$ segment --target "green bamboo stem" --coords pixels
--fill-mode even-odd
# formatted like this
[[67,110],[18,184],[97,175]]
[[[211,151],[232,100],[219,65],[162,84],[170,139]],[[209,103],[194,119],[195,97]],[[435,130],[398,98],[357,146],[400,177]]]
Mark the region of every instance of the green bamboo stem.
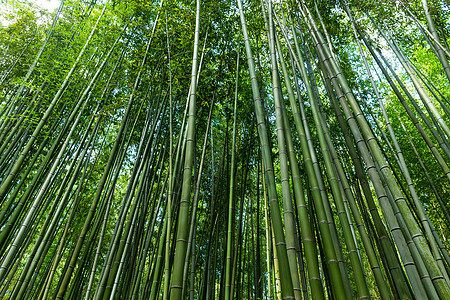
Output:
[[[324,297],[320,274],[318,261],[316,253],[316,246],[310,223],[303,220],[309,220],[308,212],[307,208],[297,160],[295,154],[291,133],[289,129],[286,111],[283,108],[283,118],[287,143],[287,148],[291,170],[296,204],[300,221],[302,239],[304,246],[310,285],[311,285],[311,291],[318,300]],[[295,118],[299,118],[299,113],[292,88],[292,85],[288,71],[282,55],[281,46],[278,38],[276,39],[280,62],[282,68],[284,81],[288,92],[288,96],[291,108]],[[297,122],[301,123],[298,119]]]
[[189,199],[191,196],[191,187],[195,144],[194,142],[195,132],[195,120],[197,84],[198,56],[198,49],[200,30],[200,0],[196,0],[196,20],[194,44],[193,59],[191,77],[190,97],[189,104],[189,114],[186,138],[186,155],[183,173],[183,184],[179,212],[179,217],[176,235],[176,242],[174,262],[174,268],[172,274],[172,279],[170,289],[170,299],[176,300],[181,298],[183,279],[183,271],[185,262],[185,256],[187,247],[189,211]]
[[[336,81],[337,80],[335,75],[329,79],[332,79],[339,101],[340,101],[346,117],[356,141],[356,143],[367,165],[366,169],[368,172],[372,180],[380,202],[391,225],[391,230],[397,242],[405,246],[401,249],[400,253],[405,260],[410,262],[409,253],[404,250],[406,246],[403,237],[399,231],[399,227],[396,225],[395,217],[389,208],[386,202],[386,196],[377,172],[374,168],[374,164],[361,134],[357,128],[356,120],[352,115],[348,107],[344,101],[344,95]],[[394,276],[401,297],[408,297],[409,291],[402,282],[401,276]],[[395,271],[399,269],[395,265],[395,258],[391,248],[384,241],[384,249],[391,254],[387,256],[391,261],[391,271]],[[419,279],[415,274],[414,269],[408,267],[407,269],[413,277]],[[373,207],[371,211],[376,210],[374,202],[368,206]],[[378,229],[381,233],[384,230],[379,224]],[[371,200],[371,197],[366,197],[367,201]],[[320,45],[316,42],[316,47]],[[325,63],[325,60],[320,60],[324,63]],[[318,54],[322,54],[319,50]]]
[[[330,234],[334,231],[334,224],[330,223],[332,219],[328,205],[325,206],[328,201],[323,185],[320,179],[320,170],[318,166],[317,159],[314,154],[311,136],[307,127],[306,115],[302,104],[300,107],[300,112],[291,105],[293,109],[295,123],[301,142],[302,152],[306,168],[317,215],[319,222],[319,228],[323,237],[324,249],[328,262],[331,280],[333,281],[333,288],[338,289],[334,292],[339,295],[339,293],[346,293],[346,297],[350,297],[347,288],[340,289],[344,286],[342,283],[343,269],[339,268],[338,259],[336,253],[340,252],[336,236],[333,244],[333,238],[334,234]],[[309,85],[309,80],[307,80],[306,70],[300,66],[304,65],[300,61],[299,51],[295,54],[289,44],[292,56],[295,60],[297,67],[304,78],[304,84],[308,87],[307,91],[312,98],[312,91]],[[302,101],[299,95],[299,99],[300,105]],[[328,220],[324,224],[322,220]],[[324,209],[327,206],[328,210]],[[301,115],[301,121],[299,115]],[[327,230],[324,225],[328,228]]]
[[227,240],[226,257],[225,280],[225,299],[228,300],[232,298],[231,289],[231,261],[233,257],[232,250],[232,246],[233,242],[232,237],[234,213],[234,209],[235,197],[234,195],[235,189],[234,185],[236,164],[235,160],[236,146],[237,115],[238,88],[239,68],[239,51],[237,54],[236,70],[235,91],[234,107],[233,116],[233,131],[231,151],[230,181],[228,209]]
[[275,244],[278,250],[277,252],[280,268],[282,297],[286,299],[292,299],[294,296],[292,281],[289,270],[289,265],[286,250],[286,244],[283,231],[281,218],[276,191],[275,181],[275,177],[273,169],[273,164],[264,117],[264,112],[254,66],[253,58],[248,36],[246,24],[242,7],[242,1],[238,0],[238,4],[240,15],[241,25],[243,33],[252,87],[253,98],[256,114],[258,131],[261,145],[265,177],[268,193],[272,221],[275,234]]
[[311,91],[309,94],[310,98],[311,108],[319,139],[320,145],[326,168],[325,167],[331,187],[339,218],[344,234],[344,239],[346,243],[356,282],[359,299],[364,299],[369,297],[368,289],[364,278],[365,278],[364,272],[362,268],[355,242],[352,235],[349,222],[349,217],[346,213],[343,198],[337,182],[337,176],[333,167],[329,148],[325,138],[324,127],[324,123],[319,112],[317,101]]
[[[266,182],[264,176],[265,178],[264,172],[262,172],[262,178],[264,206],[264,214],[265,228],[266,250],[266,265],[267,269],[266,271],[268,275],[266,278],[267,278],[267,288],[268,298],[271,299],[272,292],[272,288],[273,284],[271,284],[272,274],[270,266],[271,266],[270,253],[272,252],[271,248],[272,244],[270,236],[270,229],[269,211],[266,192],[265,183]],[[262,160],[261,163],[261,169],[264,169]]]
[[281,176],[282,194],[284,210],[285,225],[286,243],[288,259],[295,299],[298,300],[301,298],[301,293],[296,253],[295,240],[295,234],[296,230],[294,221],[289,179],[289,173],[288,169],[285,131],[288,129],[284,127],[283,116],[282,93],[277,63],[275,37],[275,28],[273,23],[272,4],[269,0],[268,10],[269,20],[269,46],[271,55],[272,73],[272,88],[274,99],[276,118],[276,128],[278,145]]
[[[327,60],[330,64],[330,72],[334,73],[342,87],[349,103],[356,116],[359,125],[362,129],[376,162],[380,165],[380,169],[385,177],[397,205],[402,215],[414,241],[429,271],[440,297],[450,297],[450,288],[442,276],[438,266],[417,224],[412,216],[411,212],[393,177],[393,176],[386,164],[379,148],[369,129],[368,125],[353,95],[343,74],[339,72],[335,62],[332,60]],[[326,47],[316,49],[318,49],[326,51]]]
[[[165,231],[164,266],[164,280],[163,299],[167,300],[170,283],[169,284],[170,272],[170,259],[169,255],[170,245],[171,232],[170,232],[172,221],[171,219],[172,215],[173,187],[173,109],[172,86],[172,73],[171,58],[169,34],[167,13],[167,9],[165,12],[166,26],[167,57],[168,61],[169,81],[169,140],[169,172],[168,176],[169,176],[167,204],[167,209],[166,217],[164,221]],[[156,295],[154,291],[152,299],[155,299]],[[158,250],[158,252],[162,250],[162,244]],[[157,287],[152,287],[152,293],[156,288]],[[162,240],[159,242],[162,243]]]
[[[190,226],[189,230],[188,247],[186,253],[186,262],[192,257],[193,261],[195,257],[194,251],[195,246],[193,242],[194,241],[197,228],[196,225],[198,223],[197,218],[197,213],[199,201],[199,196],[201,181],[206,153],[206,149],[208,138],[209,129],[211,125],[213,109],[214,109],[214,96],[211,101],[209,114],[203,143],[202,150],[197,178],[194,191],[193,203],[193,207],[191,215]],[[187,286],[188,268],[189,264],[185,264],[183,279],[183,299],[185,294]],[[195,270],[195,265],[191,265],[191,268]],[[193,284],[192,280],[190,284]],[[191,254],[192,250],[192,255]]]
[[[341,246],[337,235],[337,231],[332,213],[328,196],[322,176],[322,174],[314,148],[312,137],[309,127],[305,109],[300,96],[299,97],[299,101],[300,113],[304,128],[307,143],[310,150],[310,155],[314,171],[316,175],[318,185],[323,204],[328,225],[330,229],[331,237],[335,249],[342,280],[343,280],[345,288],[344,290],[348,298],[352,297],[351,292],[350,282],[348,277]],[[299,70],[304,84],[305,84],[308,95],[312,100],[314,96],[312,89],[313,82],[311,83],[305,69],[302,55],[298,43],[295,31],[291,31],[293,32],[294,43],[297,51],[295,53],[289,43],[287,44],[289,47],[291,58]],[[294,79],[296,83],[297,81],[296,88],[299,96],[301,93],[296,75],[294,72]],[[284,29],[283,33],[286,39],[287,35]],[[325,253],[330,250],[326,247],[323,247],[326,249]]]

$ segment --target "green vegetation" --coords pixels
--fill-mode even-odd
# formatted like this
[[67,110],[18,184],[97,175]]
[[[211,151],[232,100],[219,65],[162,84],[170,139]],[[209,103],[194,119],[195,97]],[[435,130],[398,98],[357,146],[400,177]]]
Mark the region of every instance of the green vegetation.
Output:
[[0,8],[0,72],[0,299],[450,299],[450,92],[449,39],[450,9],[448,1],[272,0],[118,1],[113,2],[62,0],[52,13],[28,1],[5,1]]

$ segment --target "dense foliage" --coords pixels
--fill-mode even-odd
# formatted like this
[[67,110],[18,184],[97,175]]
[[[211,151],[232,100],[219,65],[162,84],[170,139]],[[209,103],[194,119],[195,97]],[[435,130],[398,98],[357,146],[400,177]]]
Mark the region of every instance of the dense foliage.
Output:
[[223,0],[169,1],[97,1],[63,0],[55,11],[47,11],[28,1],[8,1],[0,5],[0,121],[0,299],[331,299],[450,299],[450,202],[450,95],[449,2],[444,0],[324,1],[295,0],[227,1]]

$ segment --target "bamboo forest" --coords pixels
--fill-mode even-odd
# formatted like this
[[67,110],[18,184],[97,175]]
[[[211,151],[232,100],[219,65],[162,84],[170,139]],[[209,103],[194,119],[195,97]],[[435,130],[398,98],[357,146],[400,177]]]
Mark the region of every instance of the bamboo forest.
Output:
[[0,299],[18,300],[51,299],[274,299],[450,299],[450,0],[158,0],[154,1],[74,0],[4,0],[0,2]]

